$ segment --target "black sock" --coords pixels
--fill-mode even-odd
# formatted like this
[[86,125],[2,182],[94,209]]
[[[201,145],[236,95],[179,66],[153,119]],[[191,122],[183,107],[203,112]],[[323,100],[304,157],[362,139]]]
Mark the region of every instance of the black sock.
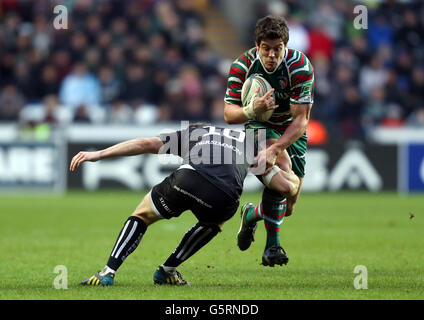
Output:
[[209,242],[221,231],[218,225],[206,225],[199,223],[197,223],[186,233],[178,246],[166,261],[163,266],[174,267],[179,266],[182,262],[186,260],[199,250],[205,245]]
[[147,228],[147,226],[144,221],[139,218],[134,216],[130,216],[124,225],[113,248],[107,264],[107,266],[116,271],[127,257],[136,249],[144,234]]

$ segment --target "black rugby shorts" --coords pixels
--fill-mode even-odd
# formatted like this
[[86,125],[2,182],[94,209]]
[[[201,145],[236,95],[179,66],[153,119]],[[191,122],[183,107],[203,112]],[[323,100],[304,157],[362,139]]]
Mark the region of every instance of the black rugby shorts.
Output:
[[166,219],[180,216],[185,210],[191,210],[200,222],[215,224],[229,220],[235,213],[239,205],[239,201],[235,200],[210,182],[195,170],[183,168],[175,171],[160,183],[152,188],[151,195],[151,204],[154,211],[159,215]]

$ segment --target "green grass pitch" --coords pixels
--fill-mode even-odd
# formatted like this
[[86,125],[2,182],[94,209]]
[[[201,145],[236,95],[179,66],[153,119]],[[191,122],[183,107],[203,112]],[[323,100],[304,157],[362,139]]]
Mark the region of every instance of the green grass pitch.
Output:
[[[156,267],[163,262],[177,245],[185,232],[196,222],[188,211],[178,219],[157,222],[148,229],[138,248],[124,263],[118,273],[113,287],[79,287],[78,282],[104,266],[121,227],[145,193],[121,191],[81,192],[74,191],[62,196],[33,195],[19,196],[4,195],[0,197],[0,299],[76,299],[211,300],[230,300],[342,299],[424,299],[424,201],[422,195],[399,196],[394,193],[338,193],[302,194],[294,214],[283,222],[281,233],[282,243],[290,258],[288,266],[265,267],[260,265],[266,235],[262,221],[256,231],[256,240],[248,251],[241,252],[235,243],[240,220],[239,211],[224,227],[222,233],[179,268],[185,279],[192,282],[192,287],[161,287],[153,285],[152,277]],[[68,289],[55,290],[53,283],[58,274],[53,272],[56,265],[65,265],[68,273]],[[368,289],[354,289],[354,278],[360,275],[353,272],[357,265],[366,266],[368,275]],[[241,201],[259,203],[260,193],[245,193]]]

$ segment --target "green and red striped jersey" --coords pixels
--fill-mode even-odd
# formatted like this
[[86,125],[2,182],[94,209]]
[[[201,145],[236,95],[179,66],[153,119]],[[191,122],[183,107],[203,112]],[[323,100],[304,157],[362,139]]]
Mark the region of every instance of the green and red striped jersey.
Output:
[[259,57],[256,47],[250,49],[244,53],[232,63],[228,76],[226,93],[224,101],[228,103],[242,105],[241,100],[241,92],[244,81],[250,76],[254,74],[258,74],[266,79],[275,90],[276,103],[279,107],[275,111],[270,119],[264,123],[272,127],[286,127],[292,120],[292,116],[290,112],[290,104],[294,104],[313,103],[314,93],[314,74],[313,67],[306,55],[298,50],[286,48],[282,62],[277,67],[274,71],[270,72],[265,69]]

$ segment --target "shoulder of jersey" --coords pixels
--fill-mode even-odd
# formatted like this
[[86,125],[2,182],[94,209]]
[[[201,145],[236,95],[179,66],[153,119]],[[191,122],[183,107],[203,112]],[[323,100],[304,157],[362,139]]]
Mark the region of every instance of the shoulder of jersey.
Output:
[[288,49],[287,55],[285,59],[286,64],[289,71],[291,73],[300,71],[311,72],[313,71],[312,65],[306,55],[302,52],[298,50],[294,49]]
[[256,47],[254,47],[246,51],[240,56],[235,60],[234,60],[233,64],[242,64],[248,69],[256,58],[256,51],[257,53]]

